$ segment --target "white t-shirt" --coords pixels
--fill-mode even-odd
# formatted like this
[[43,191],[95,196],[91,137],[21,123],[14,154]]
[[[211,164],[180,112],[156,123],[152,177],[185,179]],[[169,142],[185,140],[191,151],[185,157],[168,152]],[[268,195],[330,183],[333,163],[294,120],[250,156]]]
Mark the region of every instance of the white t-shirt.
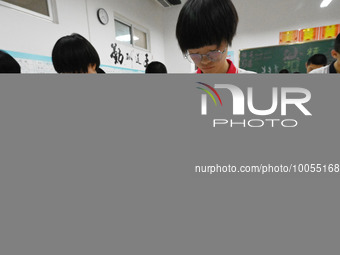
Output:
[[330,65],[326,65],[326,66],[321,67],[313,70],[309,72],[309,74],[316,73],[329,73],[329,69]]
[[315,69],[308,73],[328,73],[326,74],[331,73],[337,73],[337,72],[334,65],[336,61],[335,61],[329,65],[316,69]]

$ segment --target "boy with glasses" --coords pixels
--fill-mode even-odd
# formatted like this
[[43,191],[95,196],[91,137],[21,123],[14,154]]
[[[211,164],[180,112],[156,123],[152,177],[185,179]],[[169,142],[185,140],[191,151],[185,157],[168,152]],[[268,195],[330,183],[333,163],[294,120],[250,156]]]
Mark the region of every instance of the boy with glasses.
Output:
[[235,67],[231,60],[226,59],[227,55],[228,47],[231,43],[236,32],[238,21],[238,15],[233,3],[229,0],[188,0],[181,10],[177,21],[176,32],[176,36],[181,50],[184,55],[190,62],[195,63],[198,68],[197,73],[255,73]]

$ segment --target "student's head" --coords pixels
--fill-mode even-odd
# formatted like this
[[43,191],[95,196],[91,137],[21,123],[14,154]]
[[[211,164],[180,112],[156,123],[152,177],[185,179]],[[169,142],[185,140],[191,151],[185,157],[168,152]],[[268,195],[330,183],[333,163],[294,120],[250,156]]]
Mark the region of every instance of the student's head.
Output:
[[100,63],[99,55],[95,49],[87,39],[76,33],[60,38],[56,43],[53,49],[52,54],[52,61],[56,72],[61,73],[96,73],[96,69],[99,67]]
[[306,68],[307,72],[308,73],[313,70],[327,65],[327,57],[323,54],[316,54],[312,56],[308,59],[308,60],[306,64]]
[[105,71],[102,69],[98,67],[96,70],[97,73],[101,74],[105,74]]
[[227,55],[228,46],[232,44],[233,38],[236,32],[238,21],[238,14],[231,0],[188,0],[181,10],[178,19],[176,29],[176,36],[181,50],[183,54],[190,58],[189,54],[202,54],[200,55],[191,55],[191,60],[205,73],[212,73],[223,72],[223,67],[226,63],[225,59]]
[[280,73],[288,73],[290,72],[286,69],[283,69],[278,72]]
[[163,63],[156,61],[154,61],[149,64],[148,64],[146,68],[145,73],[167,73],[167,71],[166,67]]
[[21,68],[17,61],[11,56],[7,53],[3,51],[0,50],[0,73],[21,73]]
[[331,53],[332,57],[337,60],[338,65],[340,65],[340,32],[335,39],[334,48]]

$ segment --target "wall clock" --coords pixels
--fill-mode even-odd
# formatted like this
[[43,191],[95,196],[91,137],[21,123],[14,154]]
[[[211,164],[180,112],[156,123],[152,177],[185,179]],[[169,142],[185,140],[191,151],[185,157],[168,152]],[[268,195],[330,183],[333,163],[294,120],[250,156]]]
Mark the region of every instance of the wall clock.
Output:
[[106,25],[108,23],[109,19],[108,13],[107,13],[105,9],[101,8],[99,10],[98,8],[97,15],[98,19],[100,22],[101,23],[104,25]]

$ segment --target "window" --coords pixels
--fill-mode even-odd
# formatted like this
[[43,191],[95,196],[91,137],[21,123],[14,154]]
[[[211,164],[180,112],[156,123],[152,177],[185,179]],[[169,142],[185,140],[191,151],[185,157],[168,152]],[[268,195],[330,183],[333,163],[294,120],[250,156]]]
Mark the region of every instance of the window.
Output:
[[117,20],[115,20],[115,24],[116,38],[117,41],[126,42],[127,42],[130,44],[132,44],[131,36],[132,36],[131,26],[125,24]]
[[141,48],[147,50],[149,50],[148,37],[148,33],[143,29],[137,28],[134,24],[127,22],[126,22],[119,18],[120,19],[115,19],[115,36],[116,40],[125,43],[132,45],[132,46]]
[[134,33],[133,31],[134,38],[133,36],[134,44],[134,45],[144,49],[147,49],[147,34],[144,32],[136,28],[133,29]]
[[0,0],[0,5],[6,6],[17,10],[21,11],[43,18],[56,22],[55,4],[54,0],[29,0],[31,1],[23,0]]

